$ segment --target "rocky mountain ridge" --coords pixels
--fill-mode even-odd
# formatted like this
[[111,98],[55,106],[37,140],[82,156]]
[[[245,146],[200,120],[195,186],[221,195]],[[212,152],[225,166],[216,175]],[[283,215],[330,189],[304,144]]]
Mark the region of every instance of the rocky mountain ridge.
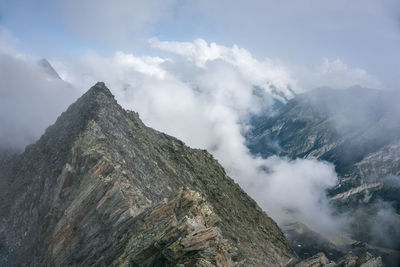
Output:
[[0,266],[7,266],[335,266],[361,266],[367,262],[371,266],[381,266],[381,260],[370,255],[363,257],[347,255],[336,263],[329,260],[321,253],[301,262],[292,249],[287,239],[272,219],[268,217],[250,197],[229,177],[215,159],[205,150],[191,149],[177,139],[147,127],[140,120],[137,113],[122,109],[103,83],[98,83],[66,110],[35,144],[28,146],[22,154],[0,154]]
[[211,155],[203,150],[190,149],[177,139],[149,128],[142,123],[136,113],[122,109],[103,83],[98,83],[67,109],[35,144],[28,146],[23,153],[6,159],[1,166],[0,177],[2,184],[0,191],[0,262],[2,266],[57,266],[74,265],[153,266],[260,266],[284,266],[295,261],[295,255],[287,240],[278,227],[238,185],[226,175],[225,171]]

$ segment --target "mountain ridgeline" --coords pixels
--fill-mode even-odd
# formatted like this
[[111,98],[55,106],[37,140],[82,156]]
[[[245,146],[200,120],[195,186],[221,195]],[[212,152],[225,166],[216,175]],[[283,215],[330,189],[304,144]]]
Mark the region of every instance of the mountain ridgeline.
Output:
[[204,150],[191,149],[175,138],[146,127],[136,113],[122,109],[103,83],[98,83],[67,109],[36,143],[28,146],[22,154],[4,157],[0,162],[0,218],[0,266],[7,266],[101,266],[284,266],[294,262],[296,257],[286,238],[273,220],[267,216],[251,198],[229,177],[215,159]]

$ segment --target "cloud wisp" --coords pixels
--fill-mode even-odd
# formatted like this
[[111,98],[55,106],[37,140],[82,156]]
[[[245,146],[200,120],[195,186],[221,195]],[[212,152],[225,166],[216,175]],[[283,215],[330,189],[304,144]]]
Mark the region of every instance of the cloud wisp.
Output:
[[327,58],[324,58],[321,63],[311,67],[295,67],[296,78],[300,81],[300,87],[310,89],[322,87],[328,87],[338,89],[346,89],[356,85],[368,88],[382,89],[383,87],[382,83],[375,77],[362,68],[352,67],[345,63],[340,59],[331,60]]

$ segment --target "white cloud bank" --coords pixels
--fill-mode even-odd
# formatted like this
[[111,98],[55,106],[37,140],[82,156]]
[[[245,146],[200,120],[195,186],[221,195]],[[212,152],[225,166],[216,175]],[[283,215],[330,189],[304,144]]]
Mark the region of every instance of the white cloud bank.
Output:
[[283,223],[294,217],[306,223],[314,229],[325,234],[332,234],[341,227],[341,221],[332,216],[324,190],[336,184],[337,178],[332,165],[314,160],[291,160],[273,157],[266,160],[252,156],[246,147],[243,132],[248,128],[248,117],[272,107],[275,98],[283,102],[293,97],[294,93],[302,90],[290,72],[282,63],[267,59],[261,61],[256,59],[246,50],[236,46],[230,47],[222,46],[199,39],[192,42],[162,42],[154,38],[149,42],[155,48],[170,52],[169,57],[139,57],[117,51],[113,57],[104,57],[92,52],[88,53],[78,62],[52,61],[61,77],[85,91],[98,80],[105,81],[123,107],[137,111],[147,125],[177,137],[192,147],[207,149],[217,158],[231,176],[278,222]]
[[0,149],[13,150],[20,150],[37,140],[44,132],[44,131],[79,95],[79,91],[50,73],[37,59],[30,57],[18,52],[15,46],[18,41],[5,29],[0,27],[0,133]]
[[311,89],[321,87],[329,87],[337,89],[345,89],[355,85],[369,88],[382,89],[382,83],[363,69],[349,66],[340,59],[336,59],[332,60],[324,58],[321,63],[313,67],[307,67],[297,68],[296,72],[296,76],[299,81],[302,88]]

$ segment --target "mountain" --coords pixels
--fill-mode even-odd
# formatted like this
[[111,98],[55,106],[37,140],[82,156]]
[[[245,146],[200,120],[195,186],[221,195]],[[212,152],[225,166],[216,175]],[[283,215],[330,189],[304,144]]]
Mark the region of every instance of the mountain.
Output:
[[[253,129],[247,136],[248,146],[253,154],[258,154],[264,157],[275,155],[286,156],[292,158],[315,158],[333,163],[341,179],[340,184],[330,192],[333,198],[344,201],[347,205],[365,198],[365,202],[373,201],[378,197],[399,203],[399,196],[389,192],[379,195],[380,191],[391,190],[386,186],[388,179],[392,189],[399,190],[390,177],[398,176],[400,171],[399,151],[400,139],[400,108],[397,103],[397,97],[388,92],[358,87],[354,87],[346,90],[335,90],[327,88],[321,88],[296,96],[274,114],[255,124]],[[400,212],[400,207],[396,203],[396,209]]]
[[[388,256],[395,267],[400,261],[400,218],[400,107],[398,103],[398,93],[357,87],[353,87],[346,90],[336,90],[328,88],[319,88],[296,96],[271,115],[257,120],[252,129],[246,135],[248,147],[253,154],[260,155],[265,158],[274,155],[284,156],[292,159],[305,158],[323,160],[333,163],[339,178],[339,183],[327,192],[338,213],[351,214],[353,219],[351,233],[353,239],[369,243],[377,250],[394,256]],[[292,242],[299,238],[299,233],[289,236]],[[299,249],[293,246],[298,254],[305,248]]]
[[300,262],[285,236],[272,219],[268,217],[250,197],[229,177],[215,159],[206,150],[192,149],[175,138],[147,127],[141,121],[136,112],[123,110],[103,83],[98,83],[67,109],[36,143],[28,146],[23,153],[17,154],[7,151],[0,151],[0,266],[213,266],[365,266],[382,266],[382,259],[367,253],[347,254],[333,263],[321,252]]
[[147,127],[142,123],[137,113],[122,109],[103,83],[98,83],[67,109],[36,143],[28,146],[22,154],[0,156],[0,266],[89,266],[270,266],[283,266],[295,262],[296,257],[286,238],[273,220],[267,216],[251,198],[229,177],[215,159],[205,150],[191,149],[177,139]]
[[62,80],[58,73],[57,72],[50,63],[47,59],[44,58],[40,60],[39,59],[38,64],[49,77],[53,77],[51,78]]

